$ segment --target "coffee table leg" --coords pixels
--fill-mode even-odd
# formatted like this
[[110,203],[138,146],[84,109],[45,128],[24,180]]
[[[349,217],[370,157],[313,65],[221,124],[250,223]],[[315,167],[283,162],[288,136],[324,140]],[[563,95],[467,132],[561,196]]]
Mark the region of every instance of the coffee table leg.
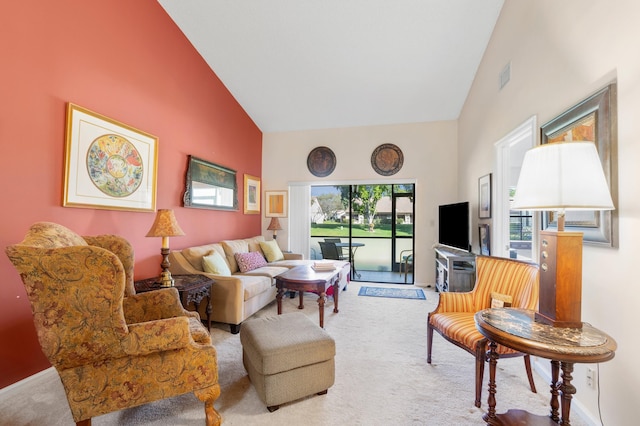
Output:
[[277,301],[277,312],[279,316],[282,312],[282,299],[284,291],[284,290],[281,284],[280,286],[277,286],[277,293],[276,297]]
[[299,304],[298,309],[304,309],[303,296],[304,298],[304,291],[300,290],[299,293]]
[[324,309],[326,294],[325,292],[321,292],[319,295],[318,299],[319,313],[319,319],[320,327],[324,329]]

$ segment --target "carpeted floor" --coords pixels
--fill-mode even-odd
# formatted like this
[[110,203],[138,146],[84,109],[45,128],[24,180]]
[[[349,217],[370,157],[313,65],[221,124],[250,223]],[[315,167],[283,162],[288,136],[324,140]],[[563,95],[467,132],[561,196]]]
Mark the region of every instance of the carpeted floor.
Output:
[[381,297],[392,298],[415,299],[426,299],[425,295],[422,289],[416,288],[404,288],[382,287],[378,287],[362,286],[357,294],[360,296],[364,296]]
[[[340,294],[340,312],[334,315],[330,301],[325,308],[325,328],[336,340],[336,382],[326,395],[310,397],[284,406],[270,414],[255,392],[242,365],[242,350],[238,335],[231,335],[225,326],[218,324],[212,330],[212,337],[218,352],[219,373],[222,392],[215,405],[222,416],[224,425],[303,425],[307,426],[342,425],[412,425],[447,426],[483,425],[482,415],[486,408],[486,376],[483,388],[483,405],[481,409],[474,407],[474,359],[470,354],[434,335],[433,364],[426,363],[426,316],[437,304],[438,294],[426,288],[427,300],[370,297],[358,297],[360,283],[351,282],[347,291]],[[0,392],[0,426],[31,425],[72,425],[73,421],[57,374],[52,369]],[[93,426],[110,425],[204,425],[204,406],[191,394],[180,396],[93,418]],[[497,375],[497,410],[503,412],[510,408],[522,408],[537,414],[548,414],[549,387],[539,375],[535,376],[539,394],[530,393],[528,386],[522,358],[500,360]],[[309,294],[303,312],[318,322],[318,312],[315,295]],[[297,312],[297,299],[284,298],[283,312]],[[272,303],[255,315],[260,317],[276,315],[276,305]],[[574,414],[571,419],[574,426],[587,424]]]

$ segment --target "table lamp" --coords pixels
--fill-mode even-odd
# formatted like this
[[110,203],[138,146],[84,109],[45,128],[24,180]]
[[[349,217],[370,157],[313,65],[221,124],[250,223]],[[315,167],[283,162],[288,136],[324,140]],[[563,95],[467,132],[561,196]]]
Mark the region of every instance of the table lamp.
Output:
[[174,236],[184,236],[185,234],[178,224],[172,209],[159,209],[154,222],[146,237],[162,237],[162,242],[161,253],[163,257],[163,260],[161,264],[162,270],[160,278],[162,287],[173,287],[174,281],[169,270],[170,264],[168,257],[170,252],[169,245],[169,237]]
[[277,231],[282,229],[278,218],[276,217],[272,217],[269,225],[267,229],[273,231],[273,239],[275,240],[277,237]]
[[558,327],[580,328],[582,324],[581,317],[582,273],[582,252],[583,232],[565,231],[565,211],[576,210],[613,210],[614,205],[594,142],[581,141],[544,144],[527,151],[524,158],[512,206],[512,210],[557,211],[557,231],[544,230],[540,232],[540,286],[539,309],[535,317],[536,321]]

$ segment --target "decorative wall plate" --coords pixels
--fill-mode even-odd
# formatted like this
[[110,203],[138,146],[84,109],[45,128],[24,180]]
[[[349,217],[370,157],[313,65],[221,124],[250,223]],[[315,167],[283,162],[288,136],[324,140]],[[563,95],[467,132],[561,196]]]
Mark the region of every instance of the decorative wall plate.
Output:
[[325,177],[331,174],[334,170],[336,166],[336,157],[333,151],[329,147],[321,146],[313,149],[309,154],[307,160],[307,165],[310,172],[317,177]]
[[403,154],[400,148],[393,144],[382,144],[373,151],[371,158],[371,164],[374,170],[379,174],[385,176],[390,176],[398,172],[402,168],[404,159],[403,158]]

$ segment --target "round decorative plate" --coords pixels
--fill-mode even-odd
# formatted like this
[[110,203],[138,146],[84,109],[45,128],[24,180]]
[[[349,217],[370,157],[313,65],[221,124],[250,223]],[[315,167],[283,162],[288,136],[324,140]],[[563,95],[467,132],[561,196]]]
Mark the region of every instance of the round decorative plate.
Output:
[[135,192],[141,184],[143,176],[143,167],[141,155],[132,143],[123,137],[112,134],[107,134],[99,137],[92,142],[88,149],[86,162],[89,176],[93,184],[102,192],[113,197],[125,197]]
[[331,174],[334,170],[336,166],[336,157],[333,151],[329,147],[321,146],[313,149],[309,154],[307,160],[307,165],[310,172],[317,177],[325,177]]
[[403,158],[403,154],[400,148],[393,144],[382,144],[373,151],[371,158],[371,163],[374,170],[379,174],[385,176],[390,176],[398,172],[402,168],[404,159]]

